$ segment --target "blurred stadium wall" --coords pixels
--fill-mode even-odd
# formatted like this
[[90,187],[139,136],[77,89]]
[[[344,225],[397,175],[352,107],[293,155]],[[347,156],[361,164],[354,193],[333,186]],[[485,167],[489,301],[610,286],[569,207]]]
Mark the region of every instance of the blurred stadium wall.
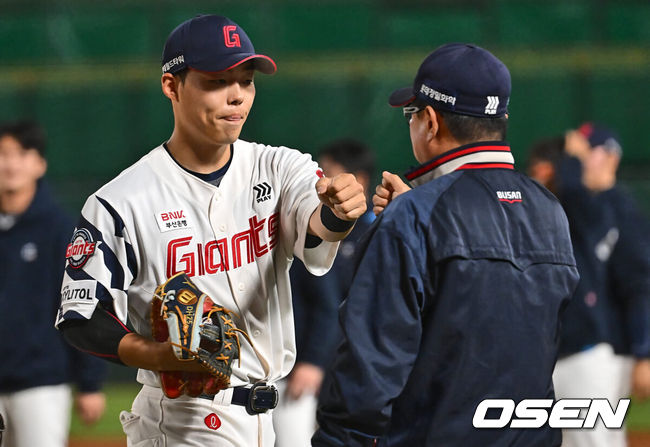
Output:
[[352,136],[367,142],[379,152],[380,168],[402,171],[414,163],[402,112],[387,107],[387,95],[396,87],[409,84],[421,60],[435,47],[449,41],[473,42],[494,52],[510,67],[513,80],[509,139],[521,169],[528,146],[538,138],[563,132],[587,119],[604,122],[620,131],[625,152],[622,177],[650,211],[650,136],[648,118],[650,102],[650,3],[641,0],[547,1],[482,0],[428,1],[335,1],[226,1],[114,0],[110,1],[0,0],[0,121],[32,116],[44,124],[49,134],[50,178],[67,207],[76,213],[87,195],[169,136],[173,125],[170,106],[160,91],[160,56],[165,38],[174,26],[197,13],[216,13],[229,16],[245,28],[260,52],[273,56],[280,71],[272,77],[259,76],[256,103],[242,138],[274,145],[285,145],[314,153],[320,145],[335,137]]

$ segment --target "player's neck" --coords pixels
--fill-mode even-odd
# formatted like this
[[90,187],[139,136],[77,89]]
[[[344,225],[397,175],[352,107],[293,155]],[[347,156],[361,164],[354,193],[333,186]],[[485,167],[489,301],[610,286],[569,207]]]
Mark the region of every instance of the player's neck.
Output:
[[170,138],[167,143],[167,147],[173,158],[183,167],[191,171],[203,174],[208,174],[216,171],[224,166],[230,160],[230,144],[221,145],[217,144],[212,145],[193,142],[180,138],[175,132]]
[[0,213],[7,214],[18,215],[25,212],[32,202],[36,193],[37,186],[34,182],[34,184],[16,191],[5,191],[0,193]]

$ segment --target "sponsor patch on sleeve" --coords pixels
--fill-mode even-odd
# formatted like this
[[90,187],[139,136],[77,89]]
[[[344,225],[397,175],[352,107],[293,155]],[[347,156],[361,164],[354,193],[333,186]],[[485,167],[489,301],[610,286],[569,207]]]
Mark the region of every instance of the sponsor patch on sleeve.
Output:
[[93,280],[80,280],[65,284],[61,290],[61,306],[59,312],[59,320],[64,319],[65,315],[71,312],[82,317],[87,319],[91,318],[97,303],[96,294],[97,281]]
[[95,242],[92,237],[90,231],[84,228],[80,228],[75,231],[72,237],[71,241],[66,250],[66,258],[70,267],[78,269],[83,267],[91,256],[95,253],[97,246],[99,242]]
[[78,280],[64,285],[61,291],[61,300],[63,304],[73,301],[78,302],[93,302],[95,298],[95,293],[97,281],[93,280]]

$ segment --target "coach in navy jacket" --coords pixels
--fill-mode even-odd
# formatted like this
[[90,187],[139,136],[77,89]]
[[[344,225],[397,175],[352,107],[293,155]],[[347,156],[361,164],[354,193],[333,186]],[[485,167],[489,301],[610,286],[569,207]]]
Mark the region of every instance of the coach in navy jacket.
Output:
[[545,425],[538,429],[475,429],[472,423],[476,407],[483,399],[554,399],[552,378],[558,347],[558,318],[578,282],[566,218],[558,202],[547,190],[514,170],[514,159],[504,139],[511,79],[506,67],[488,51],[472,45],[448,44],[437,49],[423,61],[412,87],[394,92],[389,103],[405,106],[415,158],[423,164],[406,174],[415,188],[411,190],[397,177],[387,172],[373,200],[379,216],[363,246],[353,283],[340,314],[345,339],[322,388],[318,417],[320,428],[312,440],[313,446],[555,446],[561,443],[561,434]]

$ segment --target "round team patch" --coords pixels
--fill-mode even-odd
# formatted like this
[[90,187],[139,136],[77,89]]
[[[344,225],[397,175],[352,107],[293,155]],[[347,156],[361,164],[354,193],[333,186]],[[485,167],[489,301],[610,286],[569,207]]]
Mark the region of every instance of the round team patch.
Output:
[[94,253],[97,243],[93,241],[92,237],[89,231],[85,228],[81,228],[76,230],[72,237],[71,242],[68,246],[66,252],[66,258],[70,267],[75,268],[81,268]]
[[220,418],[214,413],[210,413],[204,420],[204,421],[207,427],[213,430],[217,430],[221,425],[221,423]]

